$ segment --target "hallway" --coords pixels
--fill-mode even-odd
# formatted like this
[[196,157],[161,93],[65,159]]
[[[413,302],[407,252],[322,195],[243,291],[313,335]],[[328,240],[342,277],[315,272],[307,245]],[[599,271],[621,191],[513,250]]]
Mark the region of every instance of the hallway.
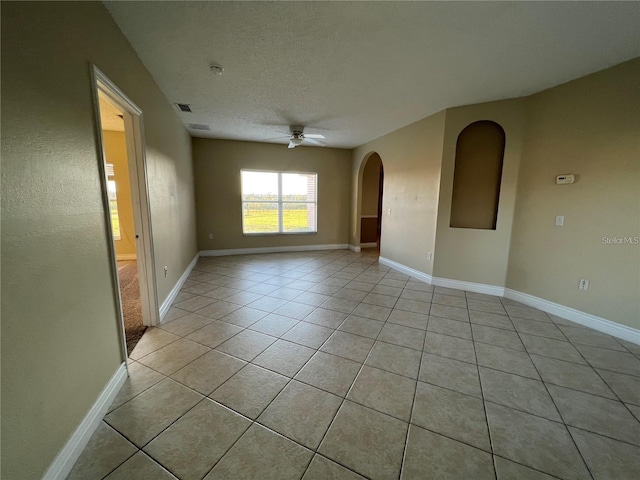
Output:
[[160,328],[149,328],[129,359],[130,376],[68,479],[173,479],[404,479],[457,478],[490,479],[632,479],[640,469],[640,347],[506,299],[428,285],[377,263],[377,252],[330,251],[201,258]]

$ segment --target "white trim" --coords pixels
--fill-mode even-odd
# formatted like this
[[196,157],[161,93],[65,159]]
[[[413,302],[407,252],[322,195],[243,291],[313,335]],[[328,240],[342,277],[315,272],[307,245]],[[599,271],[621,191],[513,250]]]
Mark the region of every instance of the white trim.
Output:
[[362,248],[375,248],[378,246],[377,242],[368,242],[366,243],[361,243],[360,246]]
[[498,286],[458,280],[438,277],[433,277],[432,285],[439,286],[455,289],[501,297],[505,295],[505,288]]
[[126,380],[128,375],[126,364],[123,362],[116,370],[95,402],[87,414],[78,426],[67,442],[49,466],[43,477],[43,480],[50,480],[65,479],[68,475],[92,436],[100,424],[101,421]]
[[434,277],[383,257],[379,257],[379,263],[390,267],[415,278],[434,285],[508,298],[576,323],[630,342],[640,345],[640,330],[636,329],[584,312],[528,294],[511,289],[492,285],[482,284],[438,277]]
[[174,301],[177,296],[182,288],[182,287],[191,273],[201,255],[200,253],[197,253],[193,260],[190,263],[170,292],[166,298],[162,303],[159,310],[159,315],[160,321],[161,323]]
[[361,247],[359,246],[349,244],[348,246],[349,250],[350,250],[357,253],[361,252]]
[[507,288],[505,291],[505,297],[576,323],[630,342],[636,344],[640,344],[640,330],[630,327],[584,312],[528,294]]
[[[142,110],[117,87],[96,65],[90,64],[90,72],[92,80],[97,132],[96,139],[98,148],[101,153],[100,172],[104,176],[103,195],[105,203],[105,216],[109,227],[108,232],[111,238],[112,231],[104,167],[105,159],[99,101],[99,93],[103,94],[121,110],[124,121],[129,175],[129,185],[132,195],[132,208],[134,220],[140,300],[143,324],[152,326],[159,325],[157,287],[156,282],[153,238],[149,192],[147,177],[144,128]],[[112,272],[117,292],[117,303],[122,331],[122,342],[123,358],[127,358],[126,345],[124,333],[124,321],[117,272],[117,259],[114,242],[110,241],[108,246],[111,252]]]
[[137,254],[133,253],[134,254],[117,254],[116,257],[117,261],[125,261],[136,260],[137,258]]
[[346,249],[350,246],[346,244],[324,244],[320,245],[310,245],[292,246],[270,247],[248,248],[209,250],[200,250],[200,256],[223,256],[249,254],[271,253],[292,252],[307,251],[324,250],[329,250]]
[[432,276],[414,269],[398,263],[381,256],[379,258],[379,263],[392,268],[424,282],[430,284],[432,283]]

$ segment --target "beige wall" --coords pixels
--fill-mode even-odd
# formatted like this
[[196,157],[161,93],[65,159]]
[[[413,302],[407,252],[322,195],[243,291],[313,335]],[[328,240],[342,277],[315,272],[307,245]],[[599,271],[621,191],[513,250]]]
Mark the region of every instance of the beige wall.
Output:
[[[637,59],[535,95],[528,99],[529,117],[522,158],[507,284],[511,288],[636,328],[640,328],[640,248],[637,244],[603,245],[602,237],[631,237],[640,235],[640,63]],[[555,185],[555,176],[569,173],[577,174],[577,182],[571,185]],[[588,292],[577,290],[580,277],[591,281]],[[564,227],[554,227],[555,215],[565,215]]]
[[[249,142],[193,138],[193,152],[199,249],[205,250],[335,244],[347,244],[348,238],[350,180],[350,150],[310,147],[287,148],[283,145]],[[246,236],[242,233],[240,169],[256,169],[261,170],[313,172],[318,173],[318,234]],[[208,239],[211,232],[213,239]]]
[[432,273],[432,262],[427,260],[427,252],[433,252],[435,243],[436,221],[445,118],[445,112],[440,112],[368,143],[355,149],[353,153],[352,180],[352,211],[350,227],[350,243],[358,246],[360,235],[361,196],[362,186],[363,162],[371,152],[379,153],[384,169],[383,206],[381,244],[381,256],[428,274]]
[[[433,276],[497,286],[505,285],[516,191],[517,178],[525,116],[523,100],[516,99],[448,109],[446,113],[446,119],[442,165]],[[505,149],[496,230],[463,229],[450,227],[451,208],[456,144],[459,133],[468,125],[479,120],[491,120],[501,125],[505,132]]]
[[[381,256],[433,276],[509,288],[640,329],[640,248],[639,244],[603,245],[603,237],[640,237],[640,89],[640,58],[617,66],[528,97],[452,108],[374,140],[354,150],[352,173],[352,209],[350,229],[351,244],[358,243],[362,205],[362,184],[363,162],[372,151],[380,154],[385,170]],[[456,140],[463,128],[476,120],[493,120],[505,129],[506,142],[496,231],[449,228]],[[569,173],[577,174],[577,183],[567,186],[554,185],[555,176]],[[577,287],[580,277],[591,281],[589,292],[579,291]],[[554,227],[555,215],[565,215],[565,227]],[[428,251],[435,252],[433,268],[426,259]]]
[[135,255],[136,251],[134,222],[131,195],[128,160],[127,156],[126,141],[124,132],[102,130],[104,152],[107,163],[113,164],[114,168],[114,175],[112,179],[116,181],[117,191],[118,216],[120,224],[120,239],[114,241],[117,255]]
[[172,108],[100,2],[3,2],[1,20],[2,80],[2,478],[39,479],[91,407],[122,360],[108,249],[108,236],[100,188],[99,161],[89,65],[93,62],[143,110],[155,249],[157,265],[169,265],[169,278],[162,277],[162,268],[157,268],[160,300],[164,299],[197,251],[195,239],[193,181],[189,137]]

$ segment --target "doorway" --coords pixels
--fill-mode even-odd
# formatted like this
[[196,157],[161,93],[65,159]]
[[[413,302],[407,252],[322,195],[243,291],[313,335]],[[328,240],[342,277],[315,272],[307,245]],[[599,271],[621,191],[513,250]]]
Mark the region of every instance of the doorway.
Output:
[[151,228],[142,127],[142,112],[97,68],[93,67],[94,86],[99,133],[99,146],[103,156],[100,165],[108,229],[108,237],[112,260],[113,283],[116,288],[118,309],[120,320],[123,352],[127,358],[148,327],[159,323],[151,233]]
[[365,160],[365,164],[362,173],[360,215],[360,244],[361,248],[375,248],[380,249],[381,240],[382,214],[382,206],[384,179],[384,170],[381,158],[378,154],[374,152]]

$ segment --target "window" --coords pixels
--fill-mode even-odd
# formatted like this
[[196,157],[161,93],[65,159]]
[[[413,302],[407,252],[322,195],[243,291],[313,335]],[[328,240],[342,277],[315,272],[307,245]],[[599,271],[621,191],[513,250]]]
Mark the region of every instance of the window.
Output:
[[107,190],[108,194],[111,218],[112,232],[114,240],[120,240],[121,236],[118,210],[116,181],[112,179],[114,176],[114,168],[113,164],[106,164],[107,184]]
[[317,173],[276,172],[241,170],[242,200],[242,218],[244,234],[272,234],[317,233]]

